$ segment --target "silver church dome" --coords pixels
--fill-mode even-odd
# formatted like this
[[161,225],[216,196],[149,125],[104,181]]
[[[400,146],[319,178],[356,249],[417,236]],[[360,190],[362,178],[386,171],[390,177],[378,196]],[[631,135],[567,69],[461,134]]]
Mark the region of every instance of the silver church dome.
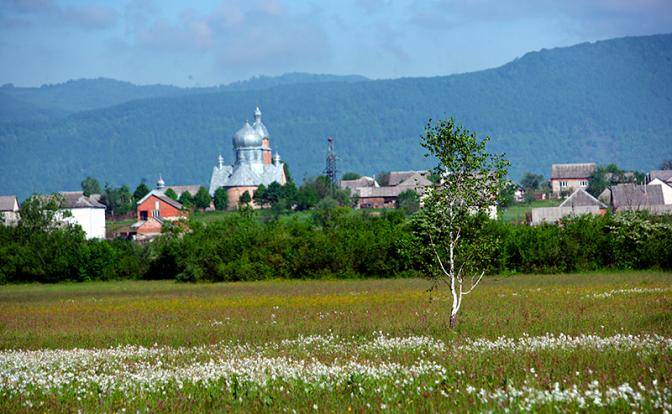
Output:
[[246,122],[243,127],[234,134],[233,139],[233,144],[234,148],[255,147],[261,147],[262,143],[262,138],[260,134],[247,122]]

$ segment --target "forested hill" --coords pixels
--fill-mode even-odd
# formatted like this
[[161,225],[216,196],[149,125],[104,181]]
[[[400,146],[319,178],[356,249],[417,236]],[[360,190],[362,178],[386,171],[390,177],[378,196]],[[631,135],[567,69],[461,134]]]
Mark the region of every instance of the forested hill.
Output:
[[368,79],[362,76],[352,75],[343,76],[301,73],[290,73],[278,76],[261,76],[220,86],[183,88],[167,85],[137,85],[127,82],[104,78],[72,80],[64,83],[34,87],[16,87],[10,83],[0,87],[0,122],[35,120],[40,121],[59,118],[76,112],[113,106],[133,100],[152,98],[211,93],[236,90],[256,90],[281,85],[327,82],[354,82]]
[[645,170],[654,168],[664,158],[672,158],[672,35],[624,38],[534,52],[496,69],[451,76],[351,82],[296,83],[262,89],[155,98],[128,102],[114,107],[81,112],[53,122],[0,124],[0,193],[25,194],[78,188],[80,180],[89,174],[114,184],[137,184],[142,177],[153,181],[160,172],[170,184],[207,183],[219,152],[231,162],[231,135],[251,116],[255,106],[261,105],[273,146],[290,165],[294,176],[317,175],[324,169],[325,137],[335,137],[340,169],[370,174],[382,170],[421,168],[429,165],[417,141],[428,118],[452,116],[471,129],[492,136],[492,150],[508,154],[513,179],[528,169],[548,175],[551,163],[577,161],[615,162],[624,167]]

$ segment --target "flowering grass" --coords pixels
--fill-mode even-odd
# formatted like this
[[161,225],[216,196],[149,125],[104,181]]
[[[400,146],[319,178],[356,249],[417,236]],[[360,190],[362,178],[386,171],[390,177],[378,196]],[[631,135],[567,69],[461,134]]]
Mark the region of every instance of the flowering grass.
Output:
[[435,296],[429,302],[424,280],[292,281],[204,285],[181,285],[170,282],[117,282],[61,285],[21,285],[0,287],[0,412],[55,411],[115,412],[120,410],[162,412],[191,411],[508,411],[596,411],[619,412],[672,410],[672,275],[653,271],[609,274],[491,277],[467,298],[457,331],[447,330],[447,296]]

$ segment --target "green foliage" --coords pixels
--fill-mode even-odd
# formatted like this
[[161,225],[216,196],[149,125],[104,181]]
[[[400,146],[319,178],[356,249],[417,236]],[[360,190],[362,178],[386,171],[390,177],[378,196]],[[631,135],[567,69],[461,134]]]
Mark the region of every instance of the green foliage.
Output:
[[420,206],[420,200],[418,194],[413,190],[409,189],[402,192],[398,195],[396,202],[396,207],[402,211],[407,215],[412,214],[419,210]]
[[133,194],[133,199],[136,203],[138,202],[150,192],[150,190],[143,180],[136,188]]
[[84,195],[88,197],[92,194],[101,194],[101,188],[99,182],[94,178],[87,176],[81,183],[81,187]]
[[[376,216],[341,207],[332,199],[326,198],[309,214],[292,214],[277,220],[261,220],[250,207],[242,208],[239,214],[222,214],[218,220],[205,224],[191,220],[189,232],[169,231],[145,246],[124,240],[107,241],[87,240],[79,227],[57,225],[51,220],[41,217],[55,217],[57,204],[36,206],[37,201],[28,201],[22,206],[26,219],[16,227],[0,226],[0,283],[27,282],[46,282],[121,279],[175,279],[183,281],[225,281],[279,278],[364,277],[390,277],[426,273],[433,258],[428,239],[418,236],[416,219],[408,220],[401,211],[393,210]],[[551,273],[590,271],[600,269],[672,269],[672,219],[631,213],[621,215],[583,216],[563,221],[561,225],[544,225],[533,227],[490,220],[481,215],[467,216],[463,226],[461,251],[470,257],[470,265],[494,273]]]
[[221,187],[215,190],[213,199],[216,210],[226,210],[228,207],[228,195],[227,190]]
[[256,205],[262,207],[267,203],[266,196],[266,187],[264,184],[260,184],[255,191],[253,196],[253,200]]
[[166,196],[176,201],[178,200],[178,198],[177,194],[172,188],[168,188],[164,193]]
[[665,159],[660,163],[659,168],[661,170],[672,170],[672,159]]
[[544,183],[544,179],[543,175],[531,173],[532,172],[526,172],[521,179],[520,183],[523,188],[526,192],[533,192],[542,189],[543,183]]
[[184,208],[189,209],[193,207],[194,207],[194,200],[192,196],[188,191],[185,191],[179,195],[178,201],[182,204]]
[[249,206],[249,205],[252,200],[250,195],[248,191],[245,191],[239,198],[239,202],[241,206]]
[[508,207],[513,203],[514,199],[514,195],[518,187],[512,182],[506,180],[500,185],[501,190],[498,196],[497,201],[499,208],[504,208]]
[[107,213],[114,216],[124,215],[131,211],[133,207],[133,199],[128,186],[124,185],[118,188],[115,188],[106,183],[105,189],[101,196],[101,203],[106,204]]
[[358,173],[354,172],[347,172],[342,175],[341,180],[356,180],[362,177],[362,175]]
[[640,182],[644,179],[644,174],[637,172],[623,170],[615,164],[612,163],[605,166],[598,166],[595,171],[591,176],[587,190],[592,196],[597,197],[607,188],[621,183],[636,182]]
[[283,162],[283,169],[287,183],[293,183],[293,178],[291,174],[289,166],[287,162]]
[[193,200],[195,207],[201,209],[205,209],[209,207],[212,200],[211,196],[210,196],[208,191],[205,187],[201,186],[198,191],[196,195],[194,196]]

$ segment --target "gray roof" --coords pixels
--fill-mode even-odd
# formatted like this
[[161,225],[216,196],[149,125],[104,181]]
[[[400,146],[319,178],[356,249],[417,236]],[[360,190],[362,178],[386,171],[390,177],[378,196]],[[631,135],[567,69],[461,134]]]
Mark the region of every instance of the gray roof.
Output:
[[364,187],[377,187],[378,185],[374,178],[365,176],[358,179],[352,180],[341,180],[339,186],[343,189],[347,188],[352,190],[356,190],[357,188]]
[[214,166],[210,187],[210,193],[213,194],[216,189],[222,187],[257,186],[262,184],[267,186],[274,182],[281,184],[285,184],[284,169],[284,164],[267,164],[243,162],[230,166]]
[[596,169],[596,163],[572,163],[570,164],[553,164],[551,171],[551,179],[572,179],[589,178]]
[[59,194],[63,197],[63,201],[61,205],[62,208],[72,209],[79,208],[101,208],[105,209],[106,206],[90,197],[85,196],[80,190],[79,192],[60,192]]
[[641,207],[656,205],[664,205],[664,199],[661,185],[640,185],[628,183],[626,184],[620,184],[612,187],[612,202],[615,209],[625,208],[630,209],[637,209]]
[[649,173],[649,180],[653,180],[653,179],[657,178],[664,182],[668,183],[672,183],[672,170],[654,170]]
[[393,171],[389,173],[389,181],[388,186],[394,186],[398,185],[412,176],[421,175],[425,176],[428,175],[428,171]]
[[152,190],[136,203],[139,205],[148,199],[149,197],[154,196],[158,198],[162,201],[178,209],[182,209],[183,205],[177,201],[165,195],[163,189],[156,189]]
[[608,207],[603,203],[591,195],[583,189],[579,188],[572,193],[566,200],[561,203],[559,207],[573,207],[596,206],[602,208]]
[[356,190],[360,198],[366,198],[389,197],[396,197],[402,192],[409,189],[396,186],[384,186],[380,187],[361,187]]
[[0,211],[15,211],[15,207],[17,207],[18,203],[15,195],[4,195],[0,196]]
[[427,178],[427,172],[416,172],[406,178],[397,185],[403,187],[422,188],[432,186],[432,182]]

